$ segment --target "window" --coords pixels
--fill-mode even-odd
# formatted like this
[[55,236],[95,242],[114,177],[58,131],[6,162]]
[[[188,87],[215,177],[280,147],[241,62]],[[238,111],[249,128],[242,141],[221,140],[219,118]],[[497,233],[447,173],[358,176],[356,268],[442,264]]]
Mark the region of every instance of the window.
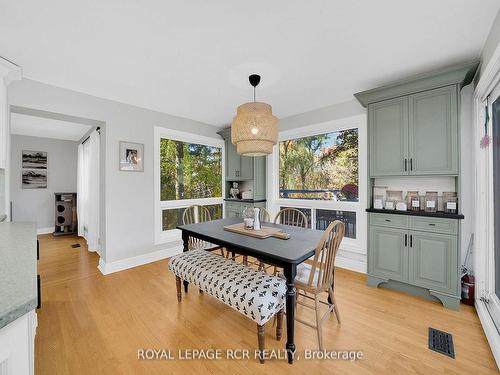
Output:
[[325,230],[331,222],[338,220],[342,221],[345,226],[345,237],[356,239],[356,212],[334,210],[330,210],[316,209],[316,229],[321,230]]
[[278,144],[268,165],[268,203],[269,209],[275,213],[281,208],[288,207],[297,208],[307,215],[310,227],[319,230],[325,230],[332,221],[339,220],[345,224],[345,236],[341,249],[360,254],[366,254],[366,215],[365,211],[367,195],[366,190],[367,183],[366,158],[367,147],[366,136],[366,115],[360,115],[280,132]]
[[183,224],[182,219],[184,210],[191,205],[201,205],[207,207],[213,220],[222,218],[223,190],[223,141],[188,133],[178,132],[162,128],[155,128],[155,188],[157,196],[155,222],[156,244],[180,239],[180,234],[176,227]]
[[290,199],[302,199],[348,201],[358,201],[358,128],[345,130],[293,139],[279,141],[279,193],[281,198]]

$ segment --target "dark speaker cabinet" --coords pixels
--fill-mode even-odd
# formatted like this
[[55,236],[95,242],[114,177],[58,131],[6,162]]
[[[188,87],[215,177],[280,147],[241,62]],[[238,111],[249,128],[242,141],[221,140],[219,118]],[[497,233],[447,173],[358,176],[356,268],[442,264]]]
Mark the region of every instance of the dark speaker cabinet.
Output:
[[77,222],[77,193],[55,193],[55,226],[54,235],[59,235],[76,234],[78,229]]

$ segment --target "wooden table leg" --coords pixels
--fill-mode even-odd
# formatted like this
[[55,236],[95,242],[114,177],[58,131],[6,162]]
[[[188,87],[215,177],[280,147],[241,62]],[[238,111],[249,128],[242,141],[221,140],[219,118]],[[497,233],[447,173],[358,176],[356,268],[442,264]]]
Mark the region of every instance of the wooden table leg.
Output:
[[[189,251],[189,245],[188,247],[189,241],[189,237],[187,233],[183,231],[182,232],[183,250],[183,252],[185,252]],[[187,281],[183,281],[185,293],[189,292],[188,291],[188,287],[189,283]]]
[[293,363],[293,356],[295,352],[296,348],[294,341],[294,332],[295,312],[295,308],[296,290],[294,285],[294,281],[296,274],[296,265],[292,264],[284,267],[284,275],[287,281],[286,304],[286,312],[287,334],[287,338],[286,347],[288,359],[288,363],[291,364]]

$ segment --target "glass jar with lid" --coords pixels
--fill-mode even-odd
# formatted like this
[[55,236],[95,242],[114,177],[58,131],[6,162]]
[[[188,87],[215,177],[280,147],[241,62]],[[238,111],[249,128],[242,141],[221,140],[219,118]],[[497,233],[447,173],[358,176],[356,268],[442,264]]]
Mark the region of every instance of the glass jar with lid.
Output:
[[387,186],[373,186],[373,208],[378,209],[384,209],[385,207],[386,198]]
[[419,191],[408,191],[407,194],[407,204],[408,210],[415,211],[419,211],[421,206],[420,203]]
[[438,202],[438,194],[437,192],[427,191],[425,197],[425,212],[430,212],[434,213],[437,212]]
[[385,209],[392,210],[396,209],[396,204],[399,202],[403,201],[403,193],[402,191],[388,190],[387,192],[387,196],[385,205]]
[[455,192],[443,192],[443,209],[445,213],[451,213],[455,214],[458,212],[457,205],[458,200],[457,197],[457,193]]

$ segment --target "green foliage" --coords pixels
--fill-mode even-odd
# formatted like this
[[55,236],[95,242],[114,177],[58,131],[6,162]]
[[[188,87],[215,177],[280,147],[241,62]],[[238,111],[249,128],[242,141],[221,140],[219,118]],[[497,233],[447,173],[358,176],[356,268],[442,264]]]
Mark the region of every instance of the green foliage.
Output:
[[[358,132],[356,128],[343,131],[285,141],[279,143],[280,157],[280,190],[299,190],[341,189],[348,184],[358,185]],[[302,192],[292,198],[322,198],[320,194]]]
[[160,145],[160,161],[161,179],[160,184],[161,196],[161,200],[170,200],[222,197],[222,170],[221,166],[222,160],[221,149],[216,147],[196,144],[192,144],[176,141],[166,139],[162,139]]

